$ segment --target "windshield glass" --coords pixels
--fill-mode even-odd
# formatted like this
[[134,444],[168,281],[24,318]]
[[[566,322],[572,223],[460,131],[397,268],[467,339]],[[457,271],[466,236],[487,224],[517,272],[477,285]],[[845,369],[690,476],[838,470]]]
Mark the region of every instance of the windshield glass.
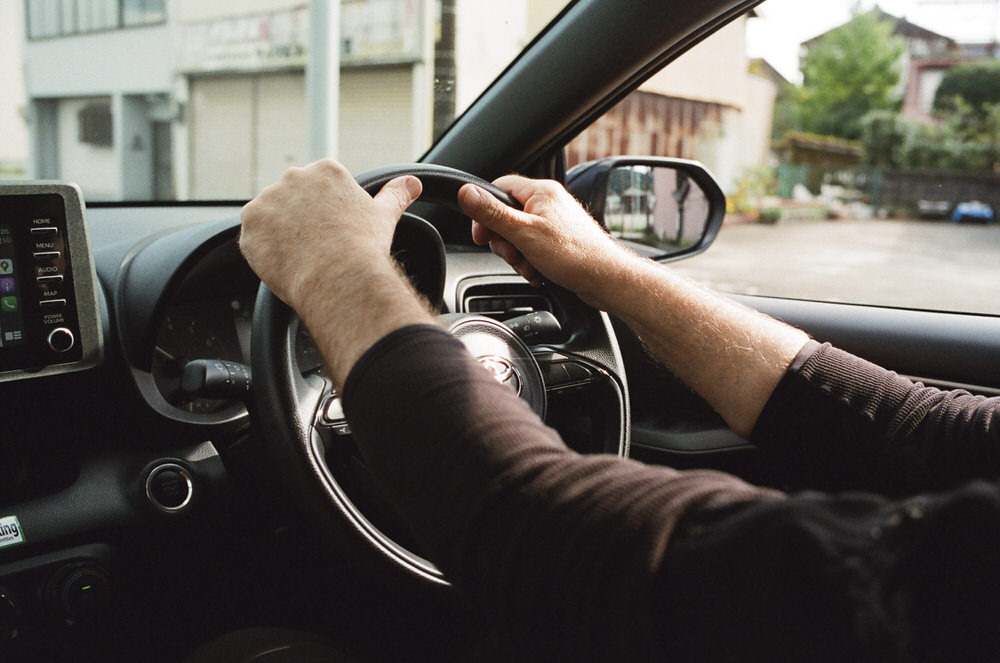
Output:
[[567,0],[316,0],[13,0],[0,5],[0,179],[59,179],[79,183],[87,200],[168,200],[247,199],[278,178],[286,168],[333,155],[354,172],[382,165],[416,160],[564,6]]

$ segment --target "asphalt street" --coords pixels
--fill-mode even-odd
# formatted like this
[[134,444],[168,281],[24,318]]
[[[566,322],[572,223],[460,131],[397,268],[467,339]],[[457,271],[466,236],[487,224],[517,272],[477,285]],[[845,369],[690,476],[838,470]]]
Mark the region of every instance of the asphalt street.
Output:
[[991,225],[961,224],[939,221],[870,220],[782,221],[775,225],[741,224],[723,226],[715,243],[702,255],[674,263],[675,269],[715,289],[731,293],[752,294],[923,309],[1000,314],[1000,221]]

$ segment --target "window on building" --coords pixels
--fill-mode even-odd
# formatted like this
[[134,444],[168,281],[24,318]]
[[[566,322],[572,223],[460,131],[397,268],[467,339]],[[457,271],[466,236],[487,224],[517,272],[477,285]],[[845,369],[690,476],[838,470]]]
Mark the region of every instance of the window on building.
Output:
[[77,9],[75,0],[60,0],[59,4],[60,24],[60,32],[63,34],[70,34],[77,31]]
[[60,34],[60,0],[30,0],[27,7],[29,12],[27,13],[29,36],[33,38],[49,37]]
[[166,19],[166,0],[27,0],[28,36],[33,39],[102,31],[163,23]]
[[118,0],[76,0],[78,16],[79,32],[87,32],[108,30],[116,28],[118,24]]
[[125,27],[160,23],[166,20],[165,0],[122,0],[122,20]]
[[79,142],[99,147],[113,147],[112,115],[109,103],[95,103],[86,106],[78,112]]

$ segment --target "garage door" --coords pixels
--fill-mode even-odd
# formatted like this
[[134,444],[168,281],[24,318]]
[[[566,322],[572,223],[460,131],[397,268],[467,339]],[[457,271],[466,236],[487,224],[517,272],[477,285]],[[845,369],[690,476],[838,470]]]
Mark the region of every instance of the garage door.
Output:
[[304,75],[300,72],[192,79],[190,90],[190,147],[191,197],[198,199],[247,199],[278,179],[288,166],[305,164],[307,155],[306,143],[305,90]]
[[[372,67],[345,69],[341,71],[339,138],[339,158],[352,172],[357,173],[367,169],[394,163],[413,161],[427,144],[430,132],[429,118],[424,108],[430,105],[414,103],[414,69],[410,66],[397,67]],[[426,130],[421,134],[414,130],[423,126]],[[419,145],[414,137],[421,136]]]

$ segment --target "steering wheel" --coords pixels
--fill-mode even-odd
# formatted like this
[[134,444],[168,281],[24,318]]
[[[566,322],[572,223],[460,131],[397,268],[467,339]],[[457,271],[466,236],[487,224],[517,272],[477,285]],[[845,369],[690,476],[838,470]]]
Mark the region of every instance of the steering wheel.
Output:
[[[251,363],[254,380],[254,418],[274,452],[273,458],[283,473],[283,480],[314,524],[337,540],[339,548],[354,552],[358,563],[373,565],[376,572],[384,576],[389,569],[439,585],[449,584],[437,566],[388,537],[361,512],[330,470],[325,459],[324,416],[330,397],[327,385],[319,387],[304,379],[296,363],[297,315],[262,283],[255,304],[251,338]],[[543,418],[546,405],[546,387],[538,363],[527,346],[507,326],[486,317],[456,314],[439,319],[497,379],[514,389]],[[431,165],[415,164],[377,169],[358,176],[358,183],[372,196],[388,181],[403,175],[415,175],[424,183],[420,201],[443,205],[459,211],[456,194],[463,184],[474,183],[506,204],[520,209],[520,204],[511,196],[485,180],[454,169]],[[400,223],[426,222],[405,215]],[[345,539],[354,545],[343,546]]]

